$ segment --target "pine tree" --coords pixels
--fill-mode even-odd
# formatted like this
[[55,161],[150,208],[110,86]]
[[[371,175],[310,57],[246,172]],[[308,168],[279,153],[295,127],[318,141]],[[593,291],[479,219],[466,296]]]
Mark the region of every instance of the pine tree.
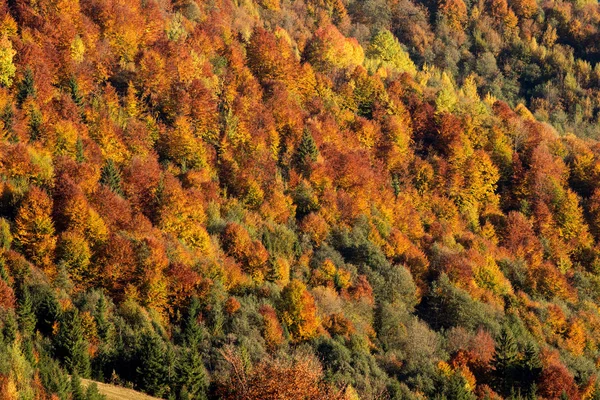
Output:
[[303,135],[297,149],[295,156],[298,167],[305,176],[309,176],[311,171],[311,163],[317,161],[319,153],[319,151],[314,139],[308,129],[304,129]]
[[42,135],[42,129],[43,117],[40,111],[32,104],[28,111],[29,117],[29,121],[28,126],[30,134],[30,139],[33,141],[38,140]]
[[184,352],[178,368],[179,383],[180,387],[180,393],[185,393],[189,398],[198,399],[206,399],[206,390],[208,386],[207,374],[200,354],[198,349],[192,348],[184,349]]
[[59,357],[61,357],[68,371],[73,374],[77,373],[85,377],[89,376],[90,370],[90,361],[86,343],[83,334],[83,329],[79,313],[76,309],[64,314],[60,321],[60,327],[56,339],[56,349]]
[[200,303],[197,297],[193,297],[189,306],[188,311],[187,317],[185,321],[183,334],[183,338],[185,346],[189,348],[195,349],[199,348],[201,342],[204,336],[203,330],[197,320],[200,312]]
[[68,86],[71,97],[76,105],[81,107],[83,104],[83,97],[80,92],[79,89],[77,81],[74,76],[71,76],[68,82]]
[[454,400],[475,400],[476,396],[467,388],[467,383],[464,377],[459,373],[454,373],[451,377],[448,383],[448,385],[445,391],[446,398]]
[[71,378],[71,388],[72,400],[86,400],[86,397],[83,388],[81,384],[81,380],[78,374],[74,372]]
[[513,388],[515,376],[515,368],[518,362],[518,348],[512,333],[508,328],[503,328],[498,339],[492,364],[495,374],[497,386],[503,393],[509,393],[512,388]]
[[142,337],[140,347],[138,353],[138,359],[139,365],[136,370],[138,383],[142,389],[152,395],[159,396],[163,395],[166,390],[166,381],[167,375],[165,365],[165,351],[163,342],[155,333],[145,332]]
[[24,75],[23,79],[18,83],[17,102],[20,107],[29,97],[36,98],[36,92],[33,71],[29,68],[27,68]]
[[36,323],[36,317],[33,311],[33,306],[30,293],[29,288],[25,288],[19,300],[18,308],[17,310],[19,326],[22,333],[25,338],[31,338],[33,335]]
[[519,374],[523,389],[530,392],[531,388],[535,386],[535,382],[541,373],[542,371],[542,364],[540,359],[538,350],[532,342],[529,342],[525,347],[520,365],[521,370]]
[[4,125],[4,130],[10,134],[10,138],[14,140],[13,136],[14,132],[14,113],[13,106],[11,102],[7,102],[0,114],[0,120]]
[[76,144],[76,160],[78,163],[82,163],[86,161],[86,159],[84,149],[83,141],[81,137],[78,137]]
[[112,159],[108,159],[102,169],[101,174],[100,182],[109,188],[114,192],[122,196],[123,194],[121,187],[121,176],[119,171],[117,167]]

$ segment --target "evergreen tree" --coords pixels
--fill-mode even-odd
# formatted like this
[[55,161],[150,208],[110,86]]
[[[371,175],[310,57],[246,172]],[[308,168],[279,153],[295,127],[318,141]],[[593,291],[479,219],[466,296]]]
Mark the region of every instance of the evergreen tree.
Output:
[[186,347],[194,349],[200,348],[199,347],[204,335],[203,329],[198,322],[198,317],[200,313],[200,302],[197,297],[193,297],[189,306],[187,316],[184,325],[183,336],[183,340]]
[[476,396],[467,388],[467,383],[464,377],[460,374],[455,372],[451,377],[447,385],[445,392],[446,398],[454,400],[475,400]]
[[541,373],[542,371],[542,364],[540,359],[538,350],[533,343],[529,342],[525,347],[523,354],[523,357],[520,363],[520,372],[519,374],[522,388],[528,392],[530,392],[532,387],[535,387],[535,382]]
[[78,374],[77,373],[73,373],[71,379],[71,388],[72,400],[86,400],[86,397],[83,388],[81,384],[81,380]]
[[306,177],[310,175],[311,169],[311,163],[317,161],[319,151],[315,141],[308,129],[304,129],[303,135],[299,144],[297,148],[295,156],[297,165],[300,170]]
[[86,400],[106,400],[106,396],[103,395],[99,392],[98,387],[96,383],[90,383],[87,388],[85,394],[86,396]]
[[64,314],[60,321],[60,326],[59,331],[55,339],[55,346],[57,355],[62,359],[68,371],[73,374],[79,374],[85,377],[89,376],[91,370],[89,355],[87,351],[87,346],[83,334],[83,329],[79,313],[76,309]]
[[163,342],[156,334],[150,332],[146,332],[142,335],[140,348],[138,350],[138,366],[136,370],[138,384],[145,392],[159,397],[163,395],[167,389],[167,373],[165,363],[165,350]]
[[32,72],[31,68],[27,68],[24,75],[23,79],[18,83],[17,102],[20,107],[24,103],[26,99],[30,97],[35,98],[36,96],[36,92],[33,72]]
[[76,160],[78,163],[82,163],[86,161],[86,159],[84,149],[83,141],[81,137],[78,137],[78,138],[76,142]]
[[102,169],[101,174],[100,182],[109,188],[114,192],[122,196],[123,194],[121,187],[121,176],[119,171],[117,167],[112,159],[108,159]]
[[198,350],[193,348],[184,349],[184,352],[178,368],[179,383],[180,387],[180,398],[186,395],[193,399],[206,399],[206,391],[208,384],[207,374],[200,354]]
[[508,328],[503,328],[498,339],[492,364],[493,365],[497,388],[504,393],[510,393],[510,392],[514,385],[515,373],[515,367],[519,361],[518,356],[518,349],[512,333]]
[[33,141],[37,140],[41,137],[42,131],[43,116],[39,110],[35,106],[31,105],[28,112],[29,116],[29,120],[28,127],[29,127],[30,139]]
[[83,97],[80,92],[79,89],[77,81],[74,76],[71,76],[68,82],[68,89],[69,87],[70,94],[75,104],[80,107],[83,105]]
[[12,103],[7,102],[0,114],[0,120],[4,125],[4,130],[11,135],[10,137],[13,141],[14,139],[12,135],[14,133],[14,112]]
[[33,311],[33,306],[30,292],[29,288],[25,287],[20,298],[17,311],[18,317],[19,326],[23,336],[26,338],[32,338],[36,324],[36,317]]

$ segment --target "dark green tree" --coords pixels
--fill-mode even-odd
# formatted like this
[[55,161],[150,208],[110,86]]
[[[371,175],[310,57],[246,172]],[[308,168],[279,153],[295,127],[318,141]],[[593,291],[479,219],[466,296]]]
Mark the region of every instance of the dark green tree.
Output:
[[73,373],[71,379],[71,390],[72,400],[86,400],[86,398],[84,390],[82,386],[80,377],[77,373]]
[[497,342],[494,356],[492,362],[496,382],[496,386],[500,392],[507,394],[510,393],[514,386],[515,380],[516,370],[520,361],[519,358],[518,348],[513,335],[511,331],[505,327],[502,330]]
[[296,163],[299,169],[307,178],[311,172],[311,163],[317,161],[319,153],[319,151],[315,141],[308,129],[304,129],[302,137],[296,151],[295,158]]
[[35,98],[36,92],[33,72],[31,68],[27,68],[24,75],[23,79],[18,83],[17,102],[20,107],[24,103],[26,99],[30,97]]
[[137,378],[137,382],[141,389],[148,393],[159,397],[165,394],[168,388],[167,373],[165,354],[166,350],[163,342],[159,336],[152,332],[145,332],[142,336],[140,345],[137,356],[138,366],[136,370]]
[[18,303],[17,311],[19,327],[24,338],[31,338],[34,332],[36,324],[36,317],[33,310],[33,305],[30,290],[26,287],[23,291]]
[[78,137],[76,144],[76,160],[78,163],[82,163],[86,161],[86,160],[83,141],[81,137]]
[[36,106],[31,105],[28,112],[29,117],[29,121],[28,126],[30,139],[33,141],[37,140],[41,137],[42,133],[42,128],[43,118],[42,114]]
[[117,194],[122,196],[123,194],[121,187],[121,176],[120,172],[112,159],[108,159],[102,169],[101,174],[100,182],[109,188]]
[[76,105],[80,107],[83,105],[83,97],[80,92],[76,78],[73,76],[71,76],[68,82],[68,86],[71,97]]
[[68,312],[64,313],[60,321],[59,331],[55,339],[55,344],[56,354],[63,362],[68,371],[73,374],[77,373],[82,376],[89,377],[91,369],[89,355],[87,351],[87,344],[84,338],[81,318],[76,308]]
[[184,348],[177,370],[179,378],[179,386],[180,388],[179,397],[182,398],[186,396],[191,399],[206,399],[206,391],[208,387],[208,382],[206,370],[201,356],[197,348]]

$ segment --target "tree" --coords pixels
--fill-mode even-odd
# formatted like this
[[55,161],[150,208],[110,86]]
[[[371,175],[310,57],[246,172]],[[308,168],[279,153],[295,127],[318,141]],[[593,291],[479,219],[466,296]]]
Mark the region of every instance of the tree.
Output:
[[364,59],[364,51],[356,39],[344,37],[334,25],[328,25],[318,29],[305,49],[304,57],[311,63],[314,68],[324,72],[330,72],[337,68],[352,68],[363,63]]
[[35,314],[33,310],[33,305],[29,288],[25,287],[23,290],[18,303],[17,313],[19,326],[24,337],[28,339],[33,337],[34,332],[36,324],[36,318]]
[[106,186],[110,189],[115,193],[122,196],[123,192],[121,188],[121,174],[117,167],[112,159],[108,159],[102,169],[101,173],[100,182]]
[[90,360],[88,352],[88,345],[84,337],[84,332],[81,317],[77,309],[72,309],[62,315],[59,322],[59,329],[54,341],[56,354],[63,362],[68,371],[72,374],[77,374],[84,377],[89,377],[91,370]]
[[374,35],[371,40],[366,52],[367,57],[378,61],[377,66],[389,67],[398,72],[405,72],[414,76],[416,73],[416,67],[407,52],[405,52],[400,43],[389,30],[383,29]]
[[137,381],[139,385],[143,390],[152,395],[161,396],[165,394],[167,390],[167,376],[165,354],[165,344],[154,332],[144,332],[141,338],[141,342],[137,354],[138,367],[136,369]]
[[179,383],[182,392],[186,393],[189,399],[206,399],[206,393],[208,386],[207,372],[204,366],[198,347],[191,347],[183,350],[183,353],[178,365],[178,371]]
[[519,360],[518,348],[513,335],[511,331],[505,327],[502,330],[497,342],[494,356],[492,360],[492,365],[496,379],[496,387],[503,393],[509,393],[514,386],[516,377],[516,370]]
[[301,341],[309,339],[315,336],[319,324],[319,320],[316,314],[316,309],[313,296],[307,290],[305,285],[301,281],[294,279],[284,288],[281,294],[280,309],[282,320],[287,327],[292,336],[295,341]]
[[302,137],[296,151],[295,157],[298,167],[305,177],[310,176],[312,163],[316,162],[319,155],[319,151],[315,141],[312,135],[308,129],[304,129]]
[[54,225],[51,215],[52,209],[52,201],[44,191],[34,186],[29,192],[19,209],[15,222],[15,233],[14,237],[16,247],[20,250],[35,264],[48,268],[51,264],[56,246],[56,241]]
[[17,52],[13,49],[11,41],[4,35],[0,36],[0,84],[6,87],[10,87],[12,84],[14,75],[16,71],[16,67],[13,63],[13,59]]
[[22,79],[18,84],[18,89],[16,97],[17,99],[17,103],[20,107],[28,98],[36,98],[36,91],[33,71],[28,67],[25,71],[24,75]]

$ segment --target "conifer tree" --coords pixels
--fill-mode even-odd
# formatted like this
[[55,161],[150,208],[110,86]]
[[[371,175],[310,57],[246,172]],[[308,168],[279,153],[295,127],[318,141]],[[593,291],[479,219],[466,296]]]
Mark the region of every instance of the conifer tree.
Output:
[[20,298],[17,311],[19,326],[22,333],[25,338],[31,338],[33,335],[36,323],[36,317],[33,311],[33,306],[30,292],[29,288],[24,288],[24,289]]
[[84,149],[83,141],[81,137],[78,137],[78,138],[76,142],[76,160],[78,163],[82,163],[86,161],[86,159]]
[[78,311],[75,309],[64,314],[60,321],[59,331],[56,338],[56,350],[59,357],[61,357],[68,371],[73,374],[76,373],[85,377],[90,375],[90,361],[86,343],[83,334],[84,334],[80,316]]
[[311,171],[311,163],[317,161],[319,153],[319,151],[315,141],[308,129],[304,129],[302,137],[295,154],[296,162],[300,170],[305,176],[309,176]]
[[106,186],[114,192],[122,196],[123,194],[121,187],[121,175],[117,167],[112,159],[108,159],[102,169],[101,174],[100,182]]
[[17,102],[20,107],[29,97],[35,98],[36,92],[33,72],[32,72],[31,68],[27,68],[24,75],[23,79],[18,83]]
[[515,368],[518,362],[518,348],[512,333],[509,329],[505,327],[502,330],[499,338],[498,338],[494,356],[492,362],[496,379],[497,386],[503,393],[509,393],[514,384],[515,374]]
[[71,386],[72,400],[87,400],[82,386],[81,384],[81,380],[78,374],[79,373],[73,373],[71,379]]
[[142,335],[141,344],[138,353],[138,366],[136,370],[139,385],[144,391],[156,396],[161,396],[165,392],[167,384],[167,377],[164,342],[155,334],[150,332],[146,332]]

